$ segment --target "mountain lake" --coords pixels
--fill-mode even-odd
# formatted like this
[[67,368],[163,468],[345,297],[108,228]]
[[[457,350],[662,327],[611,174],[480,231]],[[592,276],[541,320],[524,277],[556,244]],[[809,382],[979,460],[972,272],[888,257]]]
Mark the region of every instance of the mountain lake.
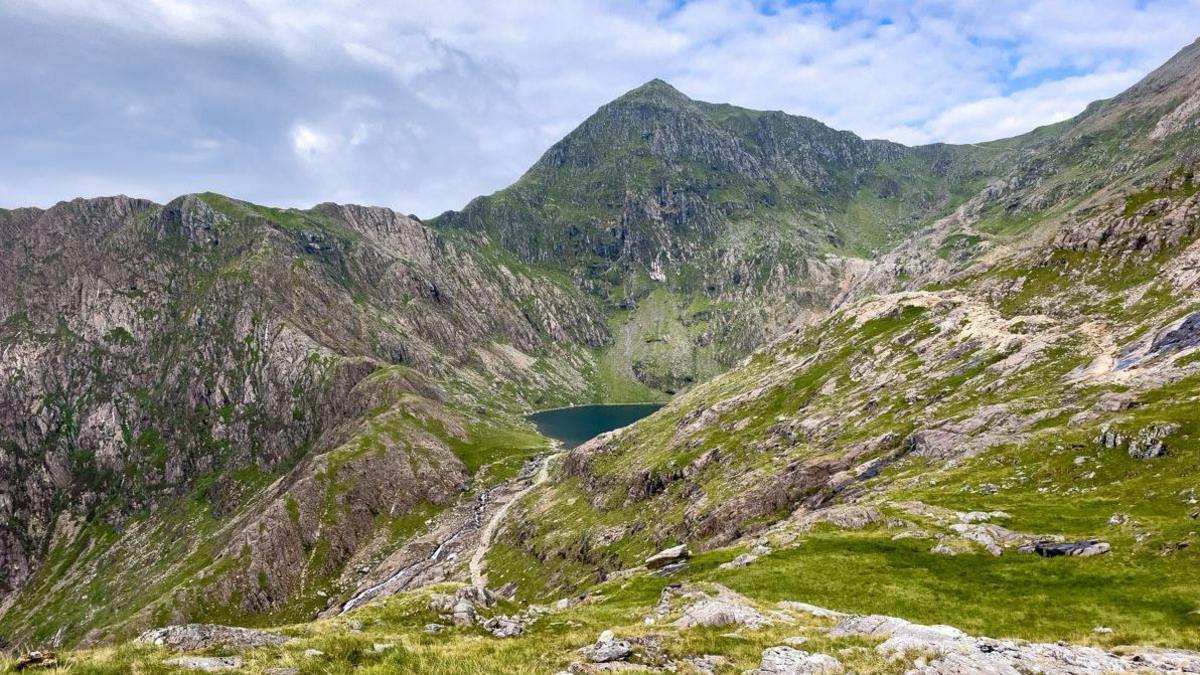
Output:
[[541,411],[529,415],[528,419],[532,421],[541,433],[560,442],[567,448],[574,448],[602,433],[626,426],[660,409],[663,404],[655,403],[639,404],[586,405]]

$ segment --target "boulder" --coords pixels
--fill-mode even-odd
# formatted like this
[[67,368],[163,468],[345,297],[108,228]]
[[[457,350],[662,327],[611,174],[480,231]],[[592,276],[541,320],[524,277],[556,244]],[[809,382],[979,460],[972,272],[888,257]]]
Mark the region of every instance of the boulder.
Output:
[[884,516],[878,509],[872,506],[850,505],[838,505],[807,513],[800,517],[797,522],[801,530],[808,530],[816,525],[826,523],[844,529],[858,530],[884,521]]
[[690,552],[686,544],[682,544],[665,549],[647,558],[644,563],[647,568],[653,570],[659,569],[673,564],[685,561],[690,557]]
[[279,645],[292,639],[275,633],[238,627],[209,624],[184,624],[163,627],[144,632],[137,638],[138,642],[160,646],[176,652],[196,651],[212,649],[230,650],[237,651]]
[[493,617],[487,619],[481,623],[482,627],[496,637],[502,638],[513,637],[523,634],[525,629],[524,624],[517,618],[501,615]]
[[476,618],[475,601],[471,596],[461,590],[454,595],[439,593],[431,595],[429,608],[442,616],[450,619],[456,625],[461,626],[474,625]]
[[[1087,540],[1078,542],[1059,543],[1045,542],[1032,545],[1031,551],[1043,557],[1075,556],[1086,557],[1104,554],[1112,549],[1109,543],[1101,540]],[[1021,547],[1020,552],[1030,552],[1029,547]]]
[[766,617],[749,606],[718,597],[704,599],[688,607],[681,618],[676,621],[675,625],[680,628],[705,627],[715,627],[731,625],[743,625],[756,629],[773,623]]
[[1150,425],[1141,429],[1135,438],[1130,441],[1128,450],[1129,456],[1135,459],[1146,460],[1161,457],[1167,455],[1167,446],[1164,439],[1179,430],[1180,425],[1175,423],[1160,423]]
[[804,675],[830,673],[840,673],[843,669],[842,664],[835,658],[826,654],[813,653],[784,646],[778,646],[763,650],[758,671],[759,675]]
[[580,649],[579,652],[585,655],[594,663],[606,663],[625,660],[632,654],[633,648],[630,642],[617,639],[611,630],[607,630],[601,633],[595,644]]
[[13,669],[18,672],[28,670],[46,668],[56,668],[59,664],[56,653],[51,651],[39,651],[35,650],[27,653],[18,658],[13,665]]

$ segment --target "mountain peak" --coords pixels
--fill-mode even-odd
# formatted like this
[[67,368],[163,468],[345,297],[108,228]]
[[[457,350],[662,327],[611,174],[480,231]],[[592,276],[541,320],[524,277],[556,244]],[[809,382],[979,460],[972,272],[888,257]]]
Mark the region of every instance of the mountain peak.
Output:
[[679,102],[691,102],[691,99],[667,82],[659,78],[655,78],[627,92],[616,100],[618,101],[639,100],[650,100],[660,102],[672,101]]

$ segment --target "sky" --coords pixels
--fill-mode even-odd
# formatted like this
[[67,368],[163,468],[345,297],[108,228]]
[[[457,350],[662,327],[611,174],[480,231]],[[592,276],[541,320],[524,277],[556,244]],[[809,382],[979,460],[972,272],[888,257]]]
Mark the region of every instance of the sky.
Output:
[[263,204],[304,207],[327,201],[372,204],[429,217],[510,184],[554,143],[604,103],[652,78],[663,78],[693,98],[810,116],[838,128],[909,144],[980,141],[1009,136],[1070,117],[1092,101],[1118,94],[1200,35],[1200,0],[833,0],[801,2],[730,0],[375,1],[313,0],[0,0],[0,207],[45,206],[70,197],[127,194],[163,202],[182,194],[209,190]]

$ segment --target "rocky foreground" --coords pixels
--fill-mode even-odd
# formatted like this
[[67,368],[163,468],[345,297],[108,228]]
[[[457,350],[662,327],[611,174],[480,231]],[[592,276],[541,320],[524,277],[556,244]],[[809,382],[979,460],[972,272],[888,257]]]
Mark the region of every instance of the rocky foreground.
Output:
[[[202,624],[175,625],[148,631],[122,650],[57,654],[36,651],[13,665],[18,669],[85,668],[120,664],[134,669],[153,668],[175,671],[221,671],[289,675],[323,672],[390,672],[401,663],[419,666],[422,672],[556,672],[575,675],[607,673],[663,673],[789,675],[824,673],[903,673],[917,675],[1026,675],[1032,673],[1079,675],[1122,673],[1200,673],[1200,652],[1146,647],[1101,648],[1060,642],[1045,643],[974,636],[948,625],[925,625],[883,615],[852,615],[796,601],[760,604],[720,584],[675,582],[665,584],[657,601],[638,621],[634,611],[619,618],[630,622],[586,636],[598,617],[615,618],[602,594],[529,609],[512,616],[501,615],[503,602],[491,593],[466,587],[445,593],[403,595],[327,624],[270,631]],[[449,669],[439,659],[421,660],[421,649],[430,647],[468,659],[466,645],[489,652],[475,661],[458,662],[461,669]],[[421,619],[433,615],[438,619],[417,626]],[[566,626],[566,640],[555,640]]]

